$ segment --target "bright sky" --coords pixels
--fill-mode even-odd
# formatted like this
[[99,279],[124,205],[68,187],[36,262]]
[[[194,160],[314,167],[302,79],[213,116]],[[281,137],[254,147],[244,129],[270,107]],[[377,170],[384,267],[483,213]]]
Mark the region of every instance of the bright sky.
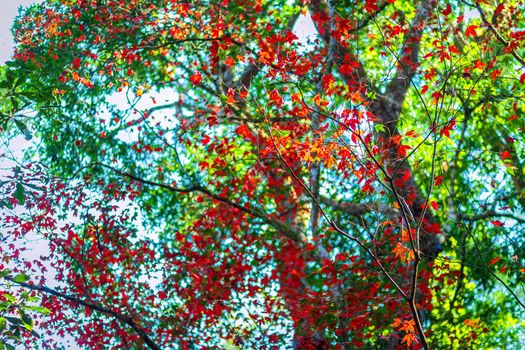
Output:
[[39,0],[0,0],[1,3],[0,8],[1,12],[0,17],[0,65],[11,58],[13,42],[13,39],[11,34],[10,29],[13,23],[14,17],[17,15],[19,6],[26,7],[35,3],[39,2]]

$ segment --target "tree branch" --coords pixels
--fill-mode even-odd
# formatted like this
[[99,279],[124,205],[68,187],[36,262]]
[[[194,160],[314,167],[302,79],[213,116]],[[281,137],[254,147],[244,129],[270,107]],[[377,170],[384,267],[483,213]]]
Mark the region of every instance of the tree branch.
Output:
[[147,185],[165,189],[172,192],[180,193],[199,192],[217,201],[225,204],[249,215],[263,220],[263,222],[273,227],[293,241],[301,245],[306,244],[306,238],[303,233],[277,220],[269,218],[267,215],[256,210],[247,208],[227,198],[218,195],[200,185],[195,185],[185,188],[178,188],[168,184],[160,183],[148,180],[129,173],[124,172],[113,167],[102,163],[94,163],[91,165],[98,165],[110,170],[119,175],[123,176],[140,183]]
[[[368,85],[366,74],[363,64],[355,57],[353,53],[338,40],[333,37],[331,28],[316,21],[313,22],[319,34],[325,43],[329,43],[333,40],[333,46],[330,55],[333,57],[329,58],[339,67],[345,63],[345,55],[353,58],[359,65],[349,74],[342,74],[343,79],[350,85],[353,85],[359,89]],[[309,11],[313,15],[322,15],[329,16],[329,7],[324,0],[312,0],[308,6]],[[366,23],[375,17],[371,16]],[[374,90],[372,86],[367,86],[371,89]],[[366,24],[360,27],[363,28]]]
[[[226,91],[230,88],[235,88],[235,100],[240,101],[239,90],[244,91],[248,91],[249,87],[250,87],[253,80],[261,70],[263,68],[255,62],[248,65],[244,70],[240,77],[236,82],[230,79],[223,82],[223,87]],[[291,32],[298,18],[299,18],[300,13],[299,11],[292,15],[289,19],[283,32]]]
[[72,296],[55,290],[45,286],[40,286],[23,282],[17,282],[8,276],[4,276],[5,279],[24,288],[49,294],[60,298],[105,314],[113,317],[119,321],[126,324],[131,327],[150,349],[157,350],[161,350],[161,347],[155,343],[147,333],[134,321],[132,317],[123,315],[104,306],[83,300],[76,296]]
[[361,216],[366,214],[370,212],[376,212],[383,213],[390,217],[396,217],[400,214],[398,211],[391,207],[382,203],[361,203],[347,202],[335,200],[327,197],[321,196],[320,198],[320,202],[332,208],[343,212],[351,216]]
[[388,130],[388,136],[393,136],[397,134],[397,123],[407,91],[416,72],[419,61],[419,49],[422,33],[425,27],[425,23],[431,13],[430,8],[430,0],[422,0],[411,23],[400,51],[397,70],[394,77],[387,87],[385,92],[382,96],[378,94],[378,98],[371,103],[370,109],[374,114]]
[[491,218],[508,218],[517,221],[517,222],[525,224],[525,217],[518,216],[512,213],[505,213],[496,211],[491,209],[485,212],[477,214],[471,215],[466,215],[460,214],[458,218],[459,220],[470,221],[476,221],[483,220]]

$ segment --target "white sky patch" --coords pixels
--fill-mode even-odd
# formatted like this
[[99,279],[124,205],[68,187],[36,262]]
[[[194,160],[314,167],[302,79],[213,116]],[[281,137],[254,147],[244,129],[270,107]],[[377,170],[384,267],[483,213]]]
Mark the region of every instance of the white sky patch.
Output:
[[294,26],[292,31],[298,38],[298,42],[303,46],[305,46],[305,49],[311,48],[311,42],[317,38],[318,34],[310,14],[308,11],[306,14],[301,14],[297,20]]
[[[147,123],[151,126],[157,125],[164,129],[174,129],[179,123],[177,116],[177,110],[178,106],[172,104],[178,101],[180,97],[179,93],[171,88],[164,88],[157,91],[152,91],[144,93],[140,98],[135,97],[133,92],[129,91],[116,92],[108,96],[106,100],[115,110],[118,114],[113,116],[105,107],[98,116],[107,122],[116,116],[120,118],[125,117],[124,122],[129,122],[141,119],[141,114],[135,111],[144,112],[156,108],[148,117],[146,121],[140,122],[137,126]],[[117,135],[119,139],[125,142],[132,143],[137,141],[139,136],[139,131],[134,127],[121,130]],[[171,107],[161,108],[167,105]]]

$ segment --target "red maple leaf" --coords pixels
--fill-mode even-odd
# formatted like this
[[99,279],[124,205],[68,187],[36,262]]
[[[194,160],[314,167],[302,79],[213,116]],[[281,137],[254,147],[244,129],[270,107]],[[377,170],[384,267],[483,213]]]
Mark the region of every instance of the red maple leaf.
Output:
[[77,57],[77,58],[74,59],[72,63],[74,69],[76,69],[80,68],[81,63],[81,59]]
[[407,156],[407,150],[411,149],[412,147],[408,145],[400,145],[398,148],[398,155],[403,158]]
[[248,128],[245,124],[241,124],[236,130],[236,134],[245,138],[249,138],[251,135],[251,134]]
[[465,34],[467,38],[471,36],[472,36],[476,37],[477,35],[476,29],[479,27],[475,25],[471,25],[469,26],[468,26],[465,32]]
[[190,80],[195,86],[200,84],[202,81],[202,77],[201,73],[198,72],[194,74],[190,77]]
[[501,257],[496,257],[492,259],[491,259],[488,264],[490,266],[494,265],[495,264],[500,260],[501,260]]
[[506,159],[511,158],[511,155],[509,151],[506,150],[504,151],[500,154],[501,159],[506,160]]
[[452,12],[452,8],[450,4],[447,4],[445,10],[442,11],[442,14],[446,16],[450,15]]
[[501,227],[504,225],[501,221],[497,220],[491,220],[490,223],[492,223],[494,226]]

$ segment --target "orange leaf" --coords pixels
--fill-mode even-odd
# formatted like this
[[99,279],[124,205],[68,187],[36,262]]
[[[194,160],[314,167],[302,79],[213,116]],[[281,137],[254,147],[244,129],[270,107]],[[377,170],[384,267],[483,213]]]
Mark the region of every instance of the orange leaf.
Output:
[[402,343],[406,343],[409,348],[412,344],[412,343],[417,342],[417,339],[415,335],[416,334],[410,333],[404,336],[402,340]]
[[478,60],[477,59],[474,63],[475,68],[479,69],[483,69],[486,65],[483,61]]
[[411,320],[405,321],[403,321],[403,325],[400,328],[401,331],[405,331],[407,333],[414,333],[415,331],[415,322],[412,318]]
[[392,251],[392,252],[396,258],[397,259],[403,262],[409,263],[414,260],[414,252],[401,243],[397,241],[396,245]]
[[465,321],[464,319],[464,324],[471,327],[476,328],[480,328],[480,321],[476,319],[472,320],[470,319],[466,319]]
[[408,138],[409,137],[414,138],[418,136],[418,134],[413,130],[411,130],[409,131],[405,134]]
[[329,104],[328,101],[324,100],[320,95],[321,94],[317,94],[314,98],[314,102],[317,106],[322,107],[324,107],[328,105]]
[[397,318],[396,319],[395,317],[394,322],[395,323],[391,324],[391,327],[396,328],[401,324],[401,319]]
[[492,80],[496,80],[501,74],[502,70],[500,69],[496,69],[492,71],[491,76]]
[[225,63],[230,69],[235,63],[235,62],[233,58],[229,56],[225,62]]

